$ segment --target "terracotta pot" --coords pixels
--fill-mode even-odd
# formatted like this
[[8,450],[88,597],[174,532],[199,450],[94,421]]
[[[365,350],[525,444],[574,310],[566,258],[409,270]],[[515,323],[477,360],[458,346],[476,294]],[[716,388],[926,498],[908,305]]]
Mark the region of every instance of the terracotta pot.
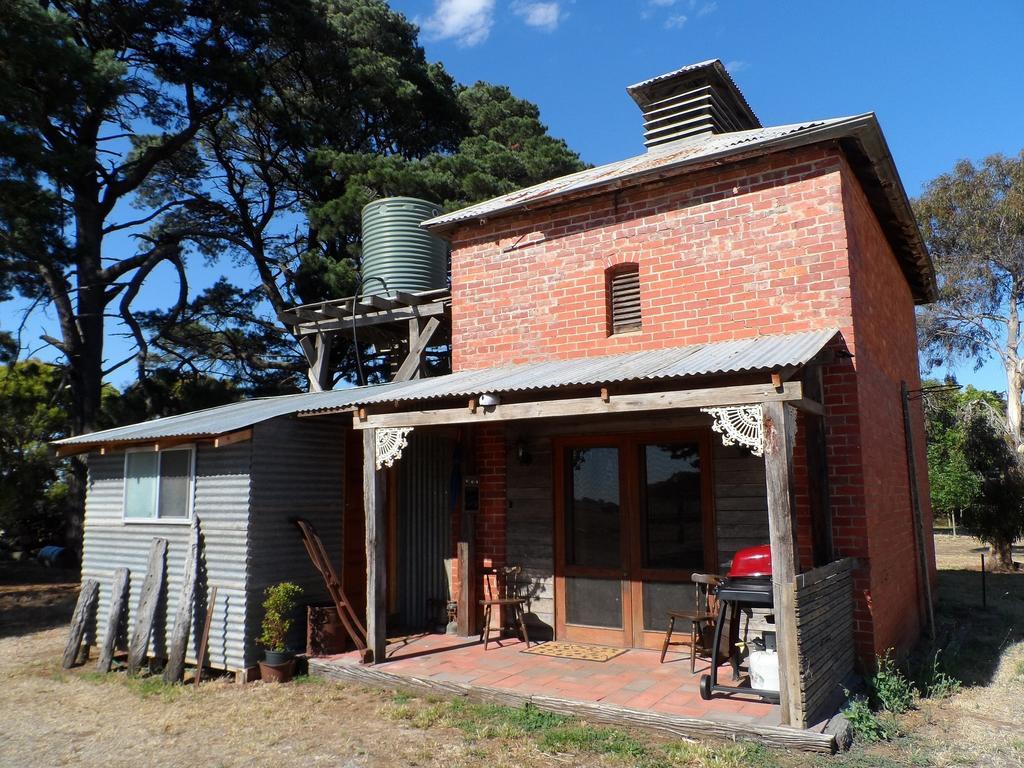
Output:
[[296,664],[296,660],[294,659],[282,664],[271,665],[263,661],[259,662],[260,674],[262,681],[270,683],[287,683],[292,679],[295,673]]

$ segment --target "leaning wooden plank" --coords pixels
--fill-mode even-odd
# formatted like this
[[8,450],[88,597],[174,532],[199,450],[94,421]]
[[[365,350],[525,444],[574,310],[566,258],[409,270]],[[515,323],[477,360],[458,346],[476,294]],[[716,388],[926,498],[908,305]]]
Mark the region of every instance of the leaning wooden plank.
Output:
[[168,659],[163,672],[163,682],[168,683],[176,683],[182,678],[194,606],[196,575],[199,551],[199,518],[194,517],[191,529],[189,548],[187,552],[181,592],[176,612],[168,654]]
[[199,646],[197,649],[197,658],[194,682],[195,686],[198,687],[201,679],[209,637],[217,596],[217,586],[213,585],[208,600],[207,610]]
[[96,672],[105,673],[109,672],[118,635],[120,629],[128,594],[129,570],[125,568],[117,568],[113,574],[111,600],[105,634],[102,644]]
[[149,559],[135,615],[135,621],[129,645],[128,666],[129,674],[137,674],[147,654],[157,604],[163,587],[166,555],[168,543],[166,539],[154,538],[151,545]]
[[576,701],[523,693],[515,690],[413,677],[388,672],[380,667],[309,659],[309,671],[312,676],[362,684],[377,688],[392,688],[431,695],[458,696],[482,702],[514,707],[533,706],[539,709],[604,724],[623,727],[635,727],[685,738],[708,736],[724,739],[747,739],[771,745],[817,752],[834,753],[838,747],[835,734],[746,722],[693,718],[591,702]]
[[85,579],[82,584],[77,603],[73,614],[69,636],[62,660],[62,667],[67,670],[74,665],[78,656],[88,621],[95,608],[98,596],[99,582],[94,579]]

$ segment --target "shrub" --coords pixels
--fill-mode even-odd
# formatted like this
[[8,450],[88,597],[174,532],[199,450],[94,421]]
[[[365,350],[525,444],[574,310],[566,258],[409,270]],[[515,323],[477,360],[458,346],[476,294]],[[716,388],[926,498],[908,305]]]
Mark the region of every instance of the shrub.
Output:
[[923,687],[925,696],[934,699],[945,699],[958,693],[961,689],[961,681],[941,669],[939,662],[939,653],[936,652]]
[[871,677],[868,682],[872,695],[873,702],[877,708],[896,714],[902,714],[912,709],[919,694],[915,686],[908,680],[892,658],[890,649],[881,657],[876,657],[876,672]]
[[868,742],[876,742],[884,739],[884,731],[869,703],[864,697],[858,696],[849,699],[843,713],[850,725],[856,738]]
[[268,650],[282,652],[286,651],[286,638],[292,624],[292,619],[290,615],[296,607],[298,598],[302,595],[302,588],[292,582],[282,582],[266,588],[263,606],[265,614],[262,624],[262,633],[256,642]]

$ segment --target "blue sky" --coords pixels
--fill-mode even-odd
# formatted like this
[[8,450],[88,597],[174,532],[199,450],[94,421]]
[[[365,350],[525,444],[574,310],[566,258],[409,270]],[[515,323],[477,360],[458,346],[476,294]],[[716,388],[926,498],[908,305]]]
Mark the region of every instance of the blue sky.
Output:
[[[1024,0],[987,0],[971,3],[943,0],[759,2],[738,0],[392,0],[392,6],[419,23],[428,57],[441,60],[456,78],[466,83],[481,79],[508,84],[516,94],[540,105],[543,120],[588,162],[600,164],[643,152],[639,111],[625,92],[625,86],[690,63],[717,57],[725,63],[763,124],[770,125],[869,112],[877,113],[909,196],[919,195],[927,181],[950,169],[959,158],[980,159],[995,152],[1014,154],[1024,149]],[[1005,376],[998,363],[990,362],[977,372],[969,363],[952,369],[959,382],[1005,391]]]
[[[972,2],[762,2],[721,0],[392,0],[391,5],[422,26],[421,40],[430,59],[439,60],[462,82],[481,80],[508,84],[516,94],[540,105],[543,120],[589,163],[601,164],[643,151],[639,111],[624,91],[627,85],[693,62],[716,57],[724,61],[764,125],[876,111],[909,195],[919,194],[924,183],[963,158],[979,159],[994,152],[1015,153],[1024,148],[1024,8],[1022,0]],[[193,290],[202,289],[223,272],[244,284],[254,277],[226,263],[195,269]],[[1001,370],[990,365],[975,375],[968,366],[957,372],[961,381],[1003,390]],[[172,301],[156,280],[143,297],[157,306]],[[0,328],[12,327],[15,307],[1,306]],[[106,355],[113,360],[126,348],[123,341],[111,337]],[[37,328],[56,330],[55,320],[40,318],[26,336],[35,337]],[[129,367],[113,379],[130,375]]]

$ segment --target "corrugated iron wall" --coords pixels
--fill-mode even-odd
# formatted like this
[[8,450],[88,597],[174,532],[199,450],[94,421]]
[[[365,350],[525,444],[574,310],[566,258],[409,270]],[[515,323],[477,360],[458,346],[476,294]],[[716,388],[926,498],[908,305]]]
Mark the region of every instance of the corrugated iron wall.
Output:
[[[247,551],[251,442],[216,449],[199,445],[196,458],[195,511],[201,521],[205,573],[196,590],[204,591],[207,584],[218,584],[218,595],[209,642],[208,658],[211,665],[238,670],[246,665],[244,628],[246,619],[245,558]],[[106,454],[92,453],[89,458],[90,478],[86,506],[82,576],[97,579],[101,585],[95,637],[102,637],[106,625],[114,569],[125,566],[130,569],[129,636],[153,537],[168,539],[165,598],[158,607],[152,652],[159,657],[165,654],[180,593],[190,528],[187,524],[123,522],[124,452]],[[193,626],[187,658],[194,661],[194,642],[199,631]]]
[[398,465],[397,528],[397,607],[400,625],[409,630],[433,629],[438,619],[433,612],[433,601],[447,601],[449,593],[444,561],[449,555],[451,531],[450,498],[453,440],[445,434],[415,429],[409,436],[409,445]]
[[[310,521],[317,530],[337,572],[341,573],[346,428],[351,429],[342,417],[292,418],[285,417],[262,423],[254,427],[254,447],[250,544],[248,558],[250,610],[248,614],[250,638],[259,637],[262,618],[263,589],[269,585],[283,581],[295,582],[305,590],[304,602],[316,604],[331,603],[320,574],[314,569],[291,517],[302,517]],[[303,608],[297,616],[289,644],[304,649],[306,612]],[[260,650],[251,642],[246,650],[250,666],[260,658]]]

